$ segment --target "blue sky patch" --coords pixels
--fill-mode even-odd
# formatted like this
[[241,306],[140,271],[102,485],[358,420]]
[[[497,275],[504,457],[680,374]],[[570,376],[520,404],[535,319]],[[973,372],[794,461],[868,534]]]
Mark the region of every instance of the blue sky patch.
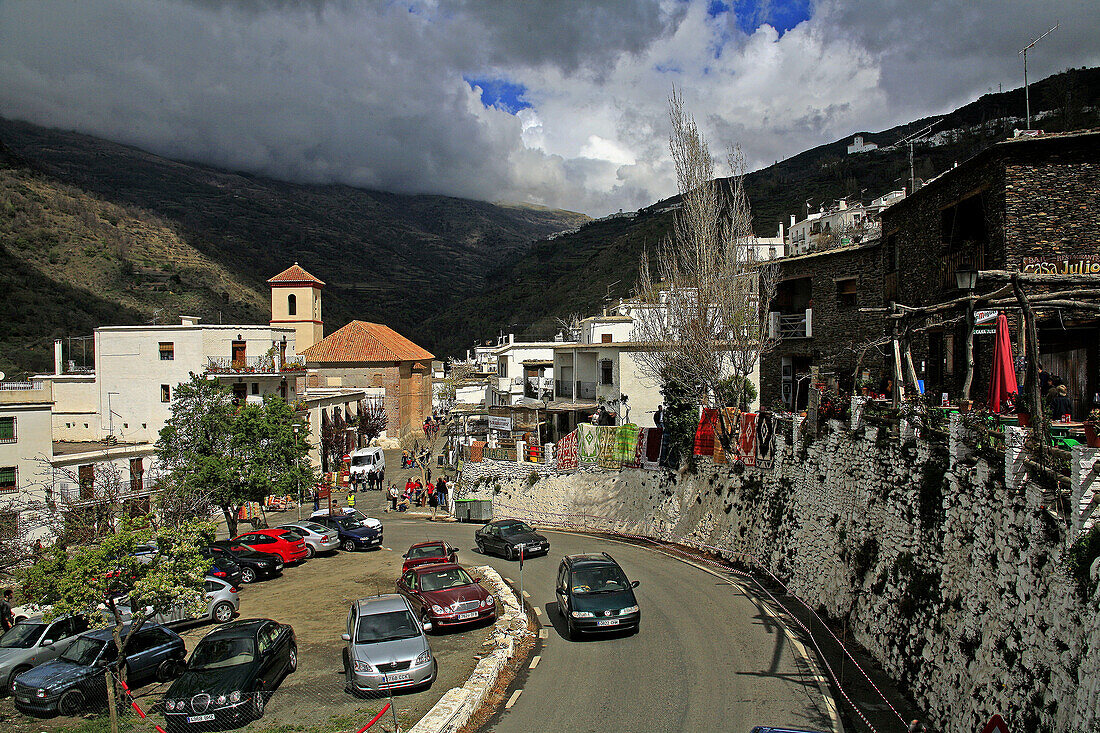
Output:
[[[735,11],[738,26],[745,34],[752,34],[760,25],[768,24],[774,27],[781,35],[812,16],[811,0],[736,0]],[[708,13],[712,14],[711,9],[719,5],[725,6],[725,3],[713,0],[708,8]]]
[[514,114],[521,110],[532,106],[524,97],[527,91],[524,85],[503,79],[480,78],[464,76],[464,80],[473,88],[481,87],[481,102],[487,108],[496,108]]

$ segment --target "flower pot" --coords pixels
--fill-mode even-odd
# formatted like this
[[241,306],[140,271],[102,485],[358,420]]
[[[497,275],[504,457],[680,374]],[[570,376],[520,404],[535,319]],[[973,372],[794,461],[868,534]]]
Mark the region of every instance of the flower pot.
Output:
[[971,401],[961,401],[958,405],[959,413],[966,413],[970,411],[972,403]]
[[1100,448],[1100,435],[1098,433],[1096,424],[1086,422],[1083,426],[1087,445],[1093,448]]
[[868,396],[872,393],[869,387],[863,387],[862,386],[861,391],[862,396]]
[[1021,413],[1017,413],[1018,423],[1019,427],[1031,427],[1031,415],[1028,413],[1019,412]]

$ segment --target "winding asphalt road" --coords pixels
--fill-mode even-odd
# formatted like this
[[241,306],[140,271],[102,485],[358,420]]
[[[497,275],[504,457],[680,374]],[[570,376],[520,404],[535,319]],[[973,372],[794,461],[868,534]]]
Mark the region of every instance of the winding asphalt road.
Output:
[[[791,646],[787,634],[759,604],[732,585],[699,568],[645,548],[587,536],[545,530],[551,544],[551,554],[524,562],[523,585],[549,634],[542,644],[538,666],[518,678],[519,698],[489,723],[488,730],[500,733],[550,731],[557,733],[604,733],[618,731],[727,731],[748,733],[754,725],[781,725],[824,731],[834,731],[825,700],[805,659]],[[638,635],[619,634],[568,641],[553,592],[558,563],[564,554],[607,551],[621,564],[630,579],[641,581],[637,594],[643,617]],[[473,542],[474,524],[437,523],[385,514],[386,546],[399,554],[416,541],[441,538],[459,548],[459,562],[468,565],[490,565],[505,577],[518,582],[518,563],[478,554]]]

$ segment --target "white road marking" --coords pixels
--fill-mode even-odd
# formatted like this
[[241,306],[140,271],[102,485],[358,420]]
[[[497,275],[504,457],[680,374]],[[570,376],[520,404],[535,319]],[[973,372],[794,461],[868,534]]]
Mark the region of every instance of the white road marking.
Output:
[[539,638],[542,639],[547,639],[548,637],[548,633],[547,628],[543,627],[545,628],[540,629],[539,634]]
[[506,577],[503,579],[510,585],[514,585],[515,581],[510,578]]
[[531,597],[529,593],[527,591],[523,591],[522,594],[524,597],[529,599]]
[[536,606],[533,609],[537,617],[542,615],[541,609]]
[[520,696],[522,692],[522,689],[516,689],[505,704],[505,709],[509,709],[513,706]]
[[538,665],[541,659],[541,655],[537,655],[532,658],[529,668],[531,670],[535,669]]

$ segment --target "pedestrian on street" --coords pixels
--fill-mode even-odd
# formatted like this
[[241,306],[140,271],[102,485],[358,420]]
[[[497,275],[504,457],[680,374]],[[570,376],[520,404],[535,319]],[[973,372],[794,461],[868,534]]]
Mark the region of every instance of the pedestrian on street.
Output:
[[427,490],[427,496],[428,504],[431,508],[432,519],[435,518],[438,505],[438,498],[435,491],[435,486],[429,482]]
[[12,608],[13,591],[9,588],[4,590],[2,598],[0,601],[0,630],[5,632],[11,629],[14,625],[14,616]]
[[355,502],[355,494],[354,490],[350,490],[347,495],[347,506],[350,508],[354,508]]
[[399,495],[398,490],[396,484],[391,484],[389,488],[389,498],[391,503],[391,507],[393,511],[397,511],[397,506]]

